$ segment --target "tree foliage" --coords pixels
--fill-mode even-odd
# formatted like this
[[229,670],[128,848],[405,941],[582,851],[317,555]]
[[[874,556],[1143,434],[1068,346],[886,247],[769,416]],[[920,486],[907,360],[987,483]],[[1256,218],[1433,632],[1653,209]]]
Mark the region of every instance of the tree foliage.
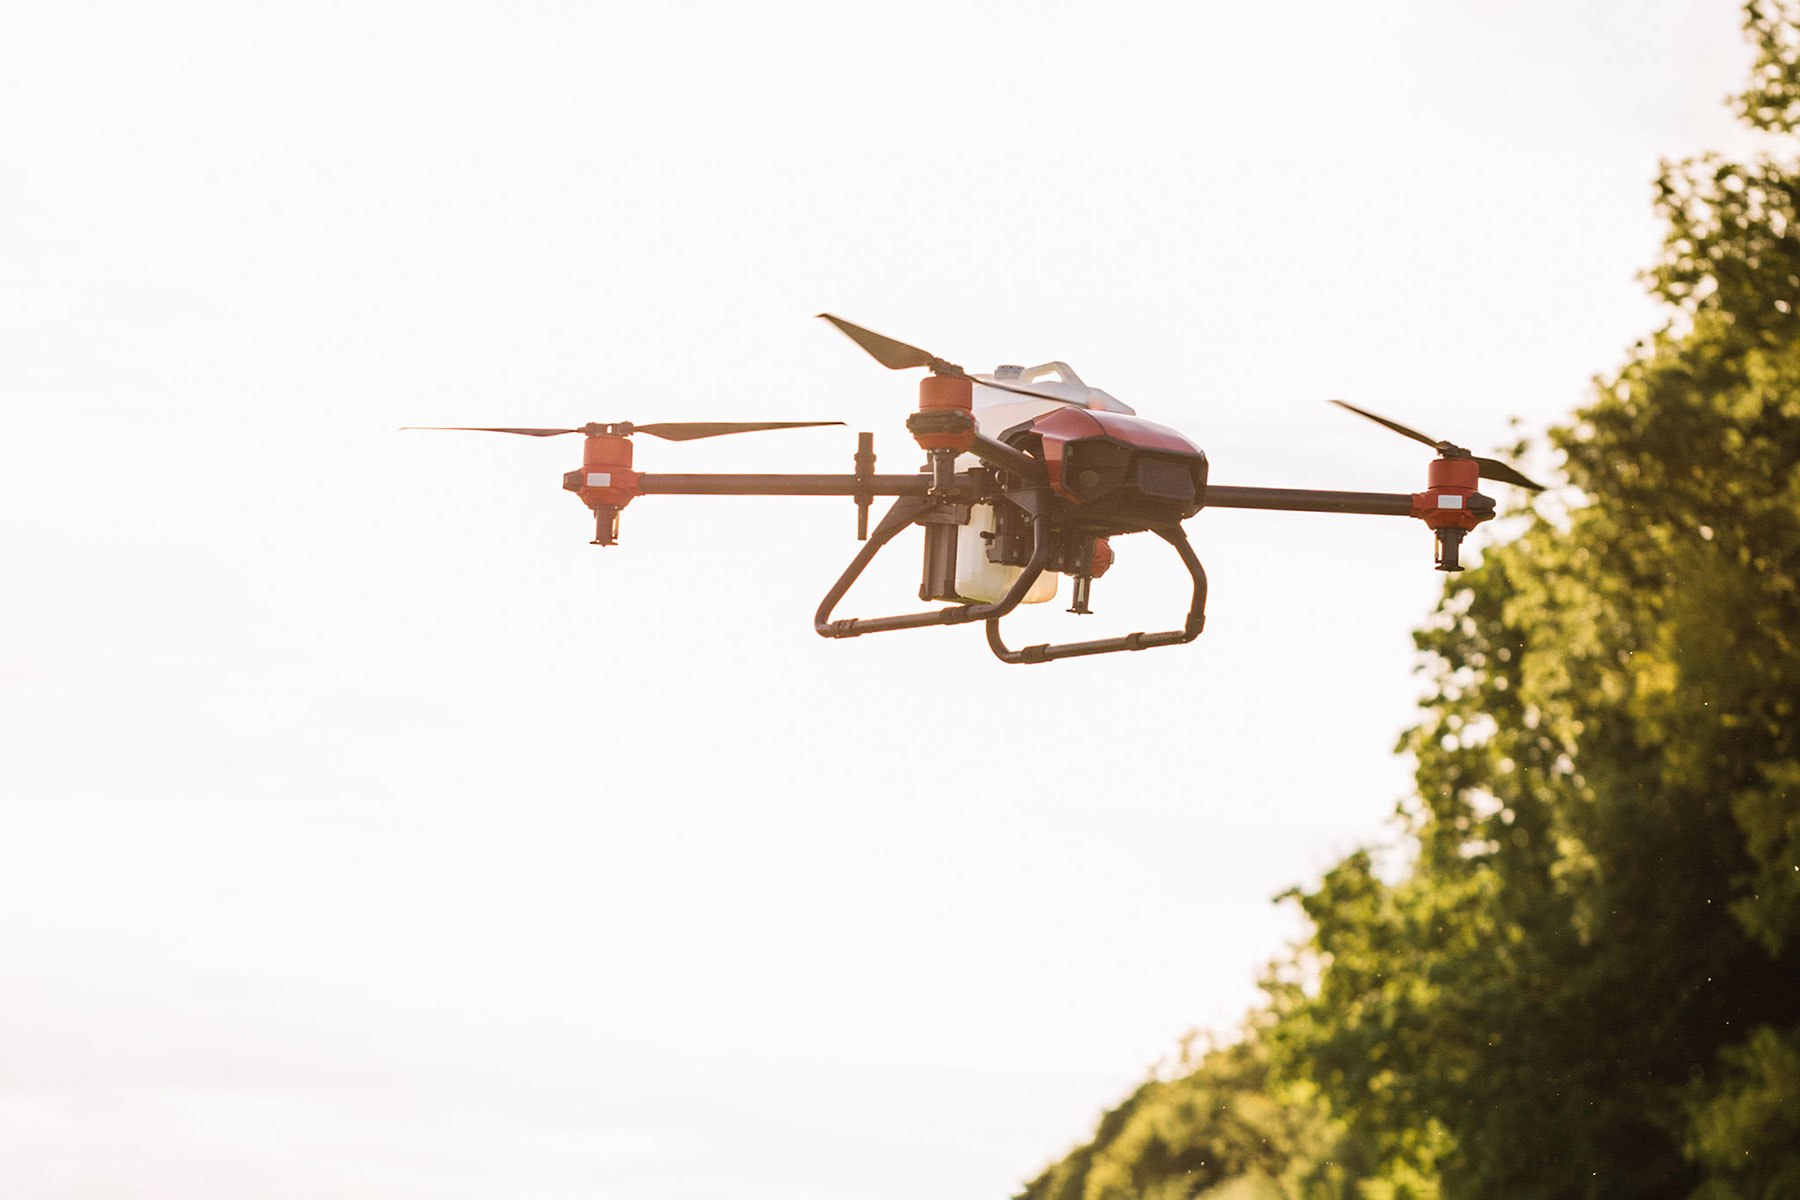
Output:
[[[1150,1079],[1102,1119],[1094,1140],[1046,1170],[1026,1187],[1017,1200],[1184,1200],[1205,1194],[1210,1200],[1278,1200],[1310,1182],[1300,1177],[1317,1161],[1350,1157],[1346,1141],[1310,1088],[1278,1085],[1270,1078],[1267,1042],[1254,1035],[1204,1055],[1179,1079]],[[1309,1194],[1336,1195],[1348,1174],[1342,1167],[1331,1177],[1316,1182]]]
[[[1027,1194],[1049,1200],[1198,1195],[1236,1173],[1287,1196],[1800,1198],[1800,238],[1800,177],[1790,157],[1771,155],[1744,164],[1706,158],[1664,166],[1655,203],[1668,224],[1664,255],[1645,278],[1673,315],[1553,438],[1577,501],[1565,515],[1542,505],[1524,532],[1449,585],[1434,623],[1417,636],[1433,684],[1421,723],[1402,744],[1417,759],[1417,798],[1402,813],[1410,863],[1397,872],[1355,853],[1296,898],[1314,933],[1269,983],[1270,1004],[1247,1043],[1212,1057],[1190,1079],[1149,1084],[1104,1123],[1094,1144],[1045,1174]],[[1760,58],[1738,111],[1774,139],[1800,132],[1800,0],[1756,0],[1745,13]],[[1286,1126],[1250,1101],[1288,1105]],[[1261,1158],[1243,1150],[1248,1135],[1263,1137]]]

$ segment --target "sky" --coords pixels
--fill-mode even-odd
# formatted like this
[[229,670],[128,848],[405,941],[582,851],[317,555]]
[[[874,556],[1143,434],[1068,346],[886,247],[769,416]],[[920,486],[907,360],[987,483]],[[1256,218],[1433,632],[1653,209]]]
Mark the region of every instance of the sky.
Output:
[[[13,557],[0,662],[0,1176],[10,1197],[775,1199],[1002,1198],[1068,1148],[1193,1029],[1228,1036],[1300,923],[1273,899],[1359,845],[1389,841],[1410,768],[1393,750],[1421,691],[1411,639],[1441,593],[1426,530],[1402,519],[1205,511],[1187,525],[1213,583],[1206,634],[1189,647],[1017,668],[996,662],[973,626],[825,642],[809,627],[816,602],[857,548],[844,499],[640,497],[605,551],[560,476],[580,463],[577,440],[398,432],[400,425],[575,425],[591,420],[844,420],[838,427],[636,447],[641,471],[848,471],[857,430],[873,430],[883,472],[918,465],[902,423],[917,393],[811,315],[828,310],[975,368],[1056,360],[1207,450],[1215,484],[1411,491],[1424,487],[1425,450],[1324,404],[1338,396],[1486,453],[1563,421],[1660,315],[1637,282],[1661,240],[1649,201],[1659,159],[1747,145],[1722,104],[1749,64],[1733,5],[1675,0],[1244,5],[415,3],[209,4],[11,5],[0,22],[0,537]],[[1187,601],[1180,564],[1150,536],[1123,539],[1078,633],[1062,602],[1008,620],[1012,644],[1177,626]],[[917,550],[904,539],[879,559],[839,612],[868,616],[916,607]],[[1521,467],[1556,479],[1541,443]]]

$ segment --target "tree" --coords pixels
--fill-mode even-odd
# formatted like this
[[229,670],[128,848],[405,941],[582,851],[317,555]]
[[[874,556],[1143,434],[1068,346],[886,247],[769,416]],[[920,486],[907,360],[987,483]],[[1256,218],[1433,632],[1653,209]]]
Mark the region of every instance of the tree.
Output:
[[[1407,862],[1384,870],[1371,852],[1353,855],[1296,898],[1314,926],[1310,940],[1270,978],[1270,1004],[1238,1059],[1206,1059],[1192,1080],[1146,1085],[1083,1152],[1033,1184],[1033,1197],[1160,1195],[1188,1150],[1204,1144],[1213,1163],[1235,1126],[1227,1106],[1178,1106],[1186,1087],[1304,1103],[1312,1133],[1280,1143],[1280,1159],[1242,1165],[1282,1194],[1390,1197],[1800,1197],[1800,238],[1800,174],[1788,156],[1740,163],[1710,157],[1664,166],[1656,199],[1669,227],[1663,256],[1645,278],[1672,316],[1552,439],[1582,500],[1565,513],[1541,504],[1524,532],[1449,584],[1434,623],[1417,636],[1433,684],[1422,722],[1401,744],[1416,757],[1418,794],[1402,815]],[[1800,132],[1800,0],[1755,0],[1745,13],[1760,58],[1738,111],[1774,139]]]
[[[1545,514],[1448,589],[1435,626],[1418,636],[1435,681],[1425,720],[1404,743],[1418,758],[1419,798],[1407,817],[1419,856],[1402,880],[1384,884],[1363,856],[1345,862],[1299,900],[1316,927],[1308,952],[1321,978],[1276,1032],[1280,1063],[1318,1083],[1339,1115],[1380,1142],[1392,1169],[1428,1170],[1454,1196],[1682,1196],[1706,1180],[1709,1194],[1766,1196],[1800,1177],[1794,1109],[1776,1102],[1800,1087],[1800,655],[1800,183],[1792,166],[1770,157],[1739,165],[1708,158],[1664,167],[1657,205],[1670,224],[1664,257],[1647,278],[1675,315],[1553,440],[1566,456],[1568,481],[1589,499],[1564,520]],[[1768,132],[1792,132],[1800,115],[1797,6],[1753,4],[1747,22],[1763,53],[1742,110]]]
[[[1359,1159],[1313,1094],[1305,1086],[1281,1087],[1270,1080],[1267,1044],[1253,1028],[1241,1041],[1209,1049],[1179,1079],[1150,1079],[1102,1119],[1092,1141],[1047,1169],[1024,1189],[1016,1200],[1184,1200],[1204,1196],[1209,1200],[1279,1200],[1290,1195],[1339,1195]],[[1314,1164],[1327,1159],[1352,1163],[1315,1179],[1304,1178]]]

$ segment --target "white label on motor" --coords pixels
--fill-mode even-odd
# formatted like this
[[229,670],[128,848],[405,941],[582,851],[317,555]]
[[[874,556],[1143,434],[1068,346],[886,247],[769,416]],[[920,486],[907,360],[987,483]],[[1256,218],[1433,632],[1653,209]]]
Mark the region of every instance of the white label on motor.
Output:
[[[1438,508],[1443,509],[1460,509],[1464,507],[1462,495],[1439,495],[1438,500]],[[590,475],[590,483],[594,477]]]
[[586,477],[587,486],[594,487],[609,487],[612,483],[611,473],[595,473],[589,472]]

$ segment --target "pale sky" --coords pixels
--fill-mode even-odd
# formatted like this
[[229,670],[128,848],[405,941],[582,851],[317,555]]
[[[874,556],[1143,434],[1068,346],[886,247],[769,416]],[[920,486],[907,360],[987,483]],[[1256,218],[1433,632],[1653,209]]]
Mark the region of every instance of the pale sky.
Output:
[[[1055,360],[1207,449],[1215,483],[1416,491],[1429,452],[1322,403],[1339,396],[1485,452],[1563,419],[1659,318],[1635,279],[1660,241],[1648,203],[1658,158],[1743,144],[1721,103],[1748,63],[1731,3],[924,4],[765,4],[13,4],[0,23],[0,533],[15,565],[0,660],[0,1180],[8,1197],[954,1200],[1002,1197],[1071,1145],[1192,1028],[1227,1030],[1255,999],[1255,973],[1299,928],[1270,898],[1386,830],[1410,771],[1391,751],[1419,692],[1410,637],[1439,593],[1426,530],[1397,519],[1203,511],[1188,528],[1213,583],[1207,633],[1190,647],[1018,668],[993,661],[976,626],[824,642],[810,630],[814,605],[857,548],[847,500],[640,498],[608,551],[559,477],[579,463],[579,440],[395,432],[398,425],[844,419],[849,427],[637,447],[641,470],[849,470],[857,429],[874,430],[884,472],[918,464],[901,423],[917,392],[810,315],[827,309],[975,368]],[[1008,624],[1014,643],[1177,625],[1186,601],[1179,564],[1151,537],[1125,539],[1078,632],[1060,602]],[[903,540],[845,603],[846,615],[916,607],[917,551]]]

